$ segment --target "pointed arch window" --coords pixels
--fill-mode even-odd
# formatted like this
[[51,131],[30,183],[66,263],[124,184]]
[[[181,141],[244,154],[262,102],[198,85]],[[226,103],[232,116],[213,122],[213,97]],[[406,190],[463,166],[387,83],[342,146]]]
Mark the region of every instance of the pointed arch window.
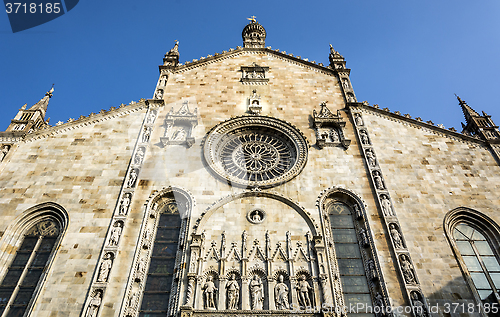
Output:
[[491,219],[485,215],[477,211],[465,207],[461,207],[451,211],[445,216],[444,223],[444,227],[446,235],[455,254],[466,281],[468,283],[477,304],[490,304],[495,303],[497,308],[500,303],[500,258],[497,251],[500,246],[500,227]]
[[22,242],[0,285],[0,316],[4,317],[19,316],[23,316],[28,309],[32,302],[37,289],[39,289],[50,262],[61,234],[61,224],[55,219],[48,218],[40,221],[29,228],[25,234]]
[[[361,230],[356,221],[352,209],[342,202],[336,201],[328,206],[328,211],[339,269],[340,276],[345,304],[348,307],[360,307],[356,305],[363,305],[363,307],[372,307],[371,295],[367,278],[364,267],[363,254],[359,244],[357,232]],[[373,314],[368,314],[365,316],[373,316]],[[349,313],[347,315],[357,315]]]
[[460,223],[454,228],[453,235],[457,247],[468,270],[472,280],[482,302],[489,302],[497,296],[500,288],[500,265],[491,245],[483,234],[475,228],[465,223]]
[[148,272],[141,306],[139,316],[145,317],[166,316],[168,308],[174,272],[176,256],[178,246],[180,231],[182,222],[177,204],[174,201],[165,206],[159,214],[159,218]]

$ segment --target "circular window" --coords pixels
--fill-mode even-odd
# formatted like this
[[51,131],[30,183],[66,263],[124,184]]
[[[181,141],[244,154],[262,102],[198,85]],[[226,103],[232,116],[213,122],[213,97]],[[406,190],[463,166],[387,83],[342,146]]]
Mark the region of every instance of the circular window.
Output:
[[222,123],[210,131],[205,141],[204,150],[205,158],[211,168],[220,176],[228,180],[234,185],[240,185],[248,187],[271,187],[287,181],[298,175],[303,168],[307,160],[307,142],[304,136],[296,129],[286,122],[273,118],[257,116],[236,118]]

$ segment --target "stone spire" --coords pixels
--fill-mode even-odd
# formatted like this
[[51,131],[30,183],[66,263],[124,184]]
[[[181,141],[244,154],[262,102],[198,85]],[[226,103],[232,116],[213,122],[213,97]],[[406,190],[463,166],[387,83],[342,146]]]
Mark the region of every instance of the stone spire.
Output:
[[166,53],[163,59],[163,65],[166,66],[176,67],[179,61],[179,57],[180,55],[178,49],[179,43],[176,39],[174,47],[169,51]]
[[255,16],[250,17],[252,18],[247,18],[250,22],[245,26],[242,32],[243,44],[245,48],[265,48],[266,31],[263,26],[258,23]]
[[41,100],[28,109],[26,109],[26,104],[21,108],[5,132],[10,132],[21,135],[26,133],[30,133],[36,130],[44,128],[48,125],[48,121],[45,120],[45,116],[50,98],[52,97],[54,90],[53,84],[52,87],[45,95]]
[[498,130],[498,126],[495,125],[490,116],[483,111],[481,115],[474,110],[464,101],[457,95],[456,96],[462,110],[465,118],[466,124],[462,124],[463,129],[462,133],[465,133],[472,136],[476,136],[491,143],[495,143],[500,142],[500,134]]

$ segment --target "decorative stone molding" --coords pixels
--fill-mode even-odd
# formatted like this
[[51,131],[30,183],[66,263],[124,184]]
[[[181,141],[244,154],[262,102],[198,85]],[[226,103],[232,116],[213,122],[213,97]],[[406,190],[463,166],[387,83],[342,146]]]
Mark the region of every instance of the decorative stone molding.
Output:
[[160,140],[164,146],[171,145],[184,145],[189,148],[195,143],[195,138],[192,137],[193,129],[198,125],[197,108],[192,112],[189,109],[188,101],[184,101],[178,111],[174,112],[173,106],[167,115],[164,123],[166,128],[165,129],[164,137],[161,137]]
[[[380,214],[382,215],[385,232],[389,233],[389,239],[391,242],[391,250],[393,254],[396,265],[396,269],[399,273],[407,302],[411,304],[412,300],[411,294],[414,292],[418,293],[425,306],[425,311],[428,312],[427,304],[423,296],[415,269],[401,229],[387,186],[382,174],[370,136],[364,126],[364,121],[358,107],[359,104],[348,105],[351,116],[351,120],[356,124],[354,126],[365,161],[367,172],[374,188],[376,201],[378,202]],[[415,317],[421,317],[418,315],[414,312]],[[412,119],[404,118],[408,120]]]
[[246,116],[230,119],[221,123],[210,130],[204,142],[204,157],[210,168],[217,176],[231,182],[233,186],[240,186],[252,188],[265,188],[275,186],[291,180],[301,172],[307,162],[308,152],[307,140],[297,128],[286,122],[272,117],[262,116]]
[[[132,153],[129,164],[108,230],[93,277],[87,301],[88,304],[84,306],[81,315],[83,317],[98,317],[99,309],[94,307],[99,298],[101,302],[104,298],[112,269],[119,251],[119,247],[120,237],[126,229],[125,223],[131,204],[140,173],[143,162],[143,159],[148,147],[151,133],[156,119],[158,115],[158,109],[164,102],[152,102],[146,101],[148,108],[144,117],[142,126],[138,135],[136,145]],[[136,301],[136,297],[131,297],[129,301]],[[92,315],[86,315],[91,311]]]
[[351,141],[345,138],[343,129],[347,123],[343,121],[339,109],[335,115],[331,112],[326,105],[326,102],[322,102],[319,113],[313,110],[313,123],[316,134],[316,145],[321,149],[325,147],[332,147],[342,145],[346,150],[349,146]]
[[258,65],[255,63],[251,64],[253,65],[247,66],[242,66],[240,70],[242,74],[241,81],[241,82],[245,84],[249,84],[258,85],[267,84],[270,78],[266,78],[266,72],[270,71],[269,70],[269,67],[262,67]]

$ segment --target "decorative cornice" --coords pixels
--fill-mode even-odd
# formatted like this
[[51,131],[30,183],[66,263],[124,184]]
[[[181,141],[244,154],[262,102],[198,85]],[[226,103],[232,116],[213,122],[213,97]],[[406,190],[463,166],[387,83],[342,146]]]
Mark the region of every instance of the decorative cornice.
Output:
[[486,146],[486,142],[480,139],[455,131],[448,129],[441,125],[435,125],[430,121],[424,122],[419,118],[414,119],[408,114],[402,115],[399,111],[391,112],[386,108],[382,109],[378,108],[378,105],[371,106],[366,102],[362,103],[348,103],[348,108],[357,108],[364,112],[370,112],[381,117],[385,117],[390,120],[414,127],[423,129],[430,132],[458,141],[471,142],[479,145]]
[[[308,61],[308,59],[303,59],[299,56],[294,56],[293,54],[289,54],[285,51],[281,51],[277,49],[272,50],[270,46],[266,48],[243,48],[238,46],[236,49],[229,49],[229,51],[225,51],[204,57],[200,57],[200,59],[193,59],[192,61],[188,61],[183,65],[181,62],[173,71],[173,73],[181,73],[195,68],[204,66],[230,58],[234,58],[243,54],[252,54],[263,53],[268,55],[277,57],[292,63],[293,64],[303,66],[316,71],[333,76],[338,71],[349,71],[346,69],[336,70],[331,68],[330,66],[325,66],[321,63],[317,63],[314,61]],[[160,66],[160,71],[166,67],[164,66]]]

